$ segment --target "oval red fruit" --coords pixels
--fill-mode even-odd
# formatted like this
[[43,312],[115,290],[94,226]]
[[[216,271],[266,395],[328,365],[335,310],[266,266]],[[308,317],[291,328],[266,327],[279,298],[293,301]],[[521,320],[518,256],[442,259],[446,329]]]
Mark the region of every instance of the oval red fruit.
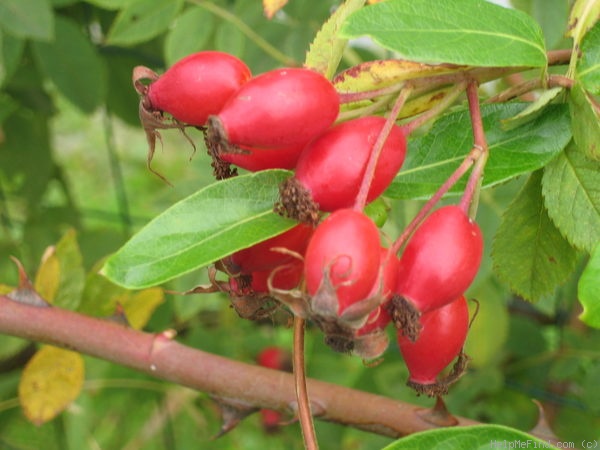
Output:
[[[319,209],[323,211],[331,211],[352,206],[358,194],[373,147],[386,121],[383,117],[370,116],[347,121],[334,126],[309,144],[298,160],[295,177],[310,193],[313,201],[319,204]],[[406,141],[405,134],[399,126],[394,125],[381,151],[367,198],[368,203],[381,195],[395,177],[404,162],[406,150]]]
[[422,327],[421,332],[417,340],[413,342],[402,334],[402,330],[398,330],[397,338],[399,347],[410,373],[409,382],[420,385],[434,385],[437,381],[437,377],[441,372],[460,352],[466,339],[469,323],[469,316],[467,304],[465,297],[461,297],[440,308],[423,314],[420,319]]
[[181,122],[197,126],[204,126],[209,115],[217,114],[225,104],[251,76],[250,69],[240,60],[234,56],[226,53],[215,51],[203,51],[188,56],[178,61],[148,87],[147,98],[151,110],[163,111],[168,113]]
[[298,68],[285,68],[266,72],[251,79],[228,101],[216,118],[209,122],[209,134],[214,127],[219,129],[218,133],[230,144],[256,147],[277,148],[305,144],[324,131],[333,123],[339,113],[339,100],[337,92],[329,80],[313,70]]
[[410,302],[422,313],[441,307],[462,295],[471,284],[477,273],[482,258],[483,244],[481,232],[477,224],[469,218],[461,208],[454,205],[440,207],[424,220],[411,237],[401,257],[396,293]]
[[295,168],[299,157],[304,147],[303,145],[298,145],[281,148],[255,148],[247,146],[240,146],[241,149],[249,153],[224,152],[218,155],[222,160],[252,172],[270,169],[286,169],[290,170]]
[[305,256],[305,279],[308,292],[312,297],[326,285],[324,278],[328,276],[328,280],[335,291],[337,303],[337,311],[328,311],[333,314],[340,314],[346,308],[356,302],[367,298],[378,276],[380,259],[380,240],[378,230],[372,220],[362,213],[351,209],[343,209],[334,212],[317,227],[309,243]]
[[271,270],[277,266],[291,262],[295,260],[294,256],[284,253],[272,250],[277,247],[284,248],[302,255],[306,249],[311,235],[313,232],[313,227],[303,224],[299,224],[281,234],[239,251],[231,255],[230,260],[232,264],[231,269],[233,273],[238,272],[249,273]]

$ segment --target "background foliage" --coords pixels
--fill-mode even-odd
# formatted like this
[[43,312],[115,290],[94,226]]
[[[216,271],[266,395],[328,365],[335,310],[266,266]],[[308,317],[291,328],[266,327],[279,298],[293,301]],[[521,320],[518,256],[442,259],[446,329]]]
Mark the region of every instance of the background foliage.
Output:
[[[243,361],[252,361],[264,346],[274,343],[290,348],[290,330],[282,323],[251,323],[238,318],[220,294],[181,298],[150,289],[133,293],[112,285],[95,273],[105,257],[119,248],[137,230],[168,207],[211,182],[209,159],[202,147],[200,133],[190,132],[199,149],[195,154],[184,137],[175,132],[164,132],[164,150],[158,152],[153,165],[175,183],[172,189],[146,170],[146,142],[137,118],[137,97],[130,80],[132,66],[145,65],[160,72],[184,55],[203,49],[220,49],[241,57],[257,73],[289,63],[302,63],[314,36],[338,2],[331,0],[293,0],[272,20],[266,19],[259,1],[147,0],[4,0],[0,5],[0,282],[6,292],[18,279],[10,254],[22,261],[42,294],[56,305],[99,316],[111,316],[119,303],[134,326],[156,331],[175,327],[183,343]],[[584,203],[574,201],[579,221],[559,213],[572,198],[562,198],[556,182],[577,184],[577,177],[561,176],[570,167],[585,167],[591,184],[597,176],[598,164],[585,160],[571,148],[557,156],[570,138],[560,131],[569,125],[567,112],[555,106],[556,117],[542,116],[533,123],[554,133],[555,148],[542,147],[531,156],[530,172],[551,162],[544,170],[506,182],[501,170],[492,173],[493,188],[483,191],[478,218],[487,240],[483,267],[469,295],[481,300],[481,311],[469,335],[467,351],[473,359],[469,373],[451,390],[447,402],[452,413],[528,431],[538,420],[533,397],[543,403],[551,425],[561,439],[575,441],[600,438],[599,379],[600,333],[580,322],[577,285],[600,228]],[[302,448],[298,425],[291,425],[270,436],[263,431],[257,414],[242,423],[238,429],[215,442],[207,440],[219,430],[218,413],[205,395],[163,383],[119,367],[83,356],[82,392],[66,411],[50,421],[39,408],[22,414],[18,398],[24,364],[37,349],[37,345],[0,335],[0,448],[92,448],[115,449],[191,448],[201,442],[204,448]],[[428,406],[432,400],[416,397],[404,384],[408,374],[393,343],[380,366],[368,369],[358,359],[334,353],[322,343],[321,334],[308,332],[307,359],[309,376]],[[561,249],[561,266],[545,280],[532,279],[533,268],[515,266],[514,261],[530,261],[535,248],[527,248],[528,236],[512,236],[505,224],[537,212],[544,240]],[[390,189],[390,218],[383,229],[394,237],[414,215],[422,202],[417,199],[432,192],[421,180],[443,175],[407,171]],[[511,3],[539,21],[547,49],[571,47],[561,31],[566,29],[569,4],[564,0],[518,0]],[[316,423],[322,448],[379,449],[391,440],[330,424]],[[390,52],[358,40],[344,54],[340,69],[371,59],[390,57]],[[584,45],[591,46],[580,70],[587,89],[598,93],[598,80],[591,69],[597,62],[597,25]],[[459,143],[470,126],[455,112],[433,125]],[[420,167],[431,144],[426,135],[413,141],[407,167]],[[491,252],[516,243],[520,252],[493,272]],[[185,290],[205,281],[205,274],[199,270],[169,283],[169,289]],[[598,265],[585,268],[584,279],[597,277]],[[526,298],[542,298],[533,304],[511,294],[509,287]],[[495,83],[485,87],[491,94],[504,86]],[[571,101],[585,108],[585,101],[573,94]],[[489,107],[483,115],[504,114]],[[583,140],[590,126],[575,135]]]

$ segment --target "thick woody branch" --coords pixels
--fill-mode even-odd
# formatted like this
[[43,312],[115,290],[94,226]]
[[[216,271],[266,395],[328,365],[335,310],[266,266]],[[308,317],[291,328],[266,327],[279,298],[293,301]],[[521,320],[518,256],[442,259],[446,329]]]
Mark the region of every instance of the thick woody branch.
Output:
[[[219,397],[234,399],[249,406],[296,412],[296,399],[293,375],[283,372],[239,362],[182,345],[171,338],[168,332],[160,334],[151,334],[131,329],[114,322],[91,317],[55,307],[32,306],[14,301],[4,296],[0,296],[0,333],[67,348],[139,371],[167,381],[185,386]],[[308,378],[307,389],[314,412],[319,414],[318,419],[339,423],[386,436],[398,437],[436,427],[419,415],[423,408],[388,398]],[[458,418],[459,425],[473,425],[477,423],[468,419]]]

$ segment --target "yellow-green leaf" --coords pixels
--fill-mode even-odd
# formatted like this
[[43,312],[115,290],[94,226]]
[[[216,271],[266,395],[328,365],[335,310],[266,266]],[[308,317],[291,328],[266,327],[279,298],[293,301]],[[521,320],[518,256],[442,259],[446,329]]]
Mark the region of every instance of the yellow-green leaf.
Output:
[[135,329],[141,329],[146,325],[156,308],[164,301],[164,293],[162,289],[158,288],[149,288],[136,293],[132,293],[120,299],[119,302],[123,307],[125,315],[130,326]]
[[339,38],[339,32],[342,25],[350,14],[359,9],[364,5],[364,0],[346,0],[331,16],[319,31],[311,44],[305,60],[305,67],[313,69],[323,74],[327,78],[331,80],[342,57],[348,39]]
[[36,291],[43,299],[49,303],[53,303],[60,284],[60,263],[56,255],[56,251],[55,247],[48,247],[42,258],[42,261],[35,278],[34,285]]
[[30,360],[23,371],[18,388],[20,402],[26,417],[36,425],[40,425],[53,419],[64,410],[74,400],[79,396],[84,380],[84,361],[79,353],[51,346],[44,346]]
[[288,0],[263,0],[263,8],[265,15],[268,19],[272,19],[275,14],[282,8],[287,4]]

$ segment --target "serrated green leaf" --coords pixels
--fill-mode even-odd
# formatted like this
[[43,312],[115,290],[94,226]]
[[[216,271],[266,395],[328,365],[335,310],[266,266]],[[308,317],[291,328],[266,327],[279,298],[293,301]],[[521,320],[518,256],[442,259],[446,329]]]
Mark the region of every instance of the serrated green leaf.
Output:
[[318,32],[310,46],[306,56],[304,66],[315,70],[322,74],[328,79],[332,78],[341,60],[347,39],[342,39],[339,35],[340,29],[344,22],[351,13],[360,9],[364,4],[366,0],[346,0],[331,16],[324,24]]
[[600,23],[597,23],[586,35],[581,44],[581,57],[578,62],[576,70],[576,76],[578,80],[586,90],[594,94],[600,94]]
[[54,18],[51,5],[49,0],[2,0],[0,3],[0,26],[7,32],[19,38],[30,38],[36,40],[51,40],[54,34]]
[[168,66],[172,65],[180,59],[186,56],[202,49],[214,30],[214,15],[205,9],[200,7],[192,6],[177,18],[174,24],[170,29],[165,40],[165,58]]
[[579,149],[589,158],[596,160],[600,160],[600,118],[589,96],[582,90],[580,85],[576,84],[570,91],[570,107],[572,122],[573,137]]
[[276,235],[294,226],[295,222],[273,213],[273,206],[278,198],[278,186],[291,172],[280,170],[270,170],[223,180],[207,186],[172,206],[145,226],[115,254],[108,259],[102,271],[114,283],[131,288],[143,288],[157,285],[184,274],[205,266],[236,251]]
[[591,327],[600,328],[600,242],[593,252],[578,282],[578,297],[580,302],[583,307],[583,311],[578,318]]
[[183,0],[138,0],[129,4],[120,11],[108,34],[107,43],[111,45],[133,45],[147,41],[157,36],[168,28],[179,12],[183,4]]
[[450,427],[425,431],[412,434],[386,446],[383,450],[402,450],[406,449],[417,450],[440,450],[457,449],[480,450],[495,448],[493,444],[497,442],[498,448],[504,448],[504,443],[514,443],[515,448],[524,448],[538,446],[542,448],[548,448],[549,443],[516,429],[500,425],[476,425],[463,427]]
[[576,146],[571,145],[546,167],[543,179],[543,192],[549,216],[571,244],[580,249],[591,252],[600,240],[600,162],[588,159]]
[[[571,139],[570,122],[566,105],[549,105],[535,120],[506,131],[501,125],[502,121],[516,115],[525,108],[525,104],[512,103],[508,104],[486,105],[482,107],[482,117],[490,154],[485,170],[483,186],[488,187],[543,167],[563,149]],[[410,141],[406,159],[402,169],[386,192],[386,196],[401,199],[422,198],[432,195],[456,168],[472,148],[473,142],[470,117],[467,111],[459,111],[441,117],[433,126],[427,135]],[[466,180],[462,179],[451,191],[456,193],[464,190]]]
[[564,282],[574,269],[577,261],[577,253],[563,236],[550,219],[544,206],[541,184],[542,173],[539,171],[532,174],[530,178],[517,197],[508,208],[504,214],[493,245],[492,254],[495,270],[500,279],[509,286],[512,291],[530,301],[537,301],[543,296],[552,292],[560,283]]
[[33,42],[33,48],[35,57],[42,71],[54,84],[61,93],[74,104],[83,111],[89,113],[95,110],[103,100],[106,90],[105,68],[95,49],[88,39],[80,30],[78,25],[69,19],[56,17],[56,35],[55,40],[49,43],[43,42]]
[[436,62],[483,66],[521,66],[542,67],[546,65],[546,54],[543,36],[538,24],[528,15],[519,11],[502,7],[482,0],[454,0],[450,2],[437,2],[433,8],[430,0],[390,0],[368,6],[351,15],[342,28],[341,35],[347,38],[356,38],[366,35],[384,47],[400,54],[402,58],[416,61],[432,63]]

